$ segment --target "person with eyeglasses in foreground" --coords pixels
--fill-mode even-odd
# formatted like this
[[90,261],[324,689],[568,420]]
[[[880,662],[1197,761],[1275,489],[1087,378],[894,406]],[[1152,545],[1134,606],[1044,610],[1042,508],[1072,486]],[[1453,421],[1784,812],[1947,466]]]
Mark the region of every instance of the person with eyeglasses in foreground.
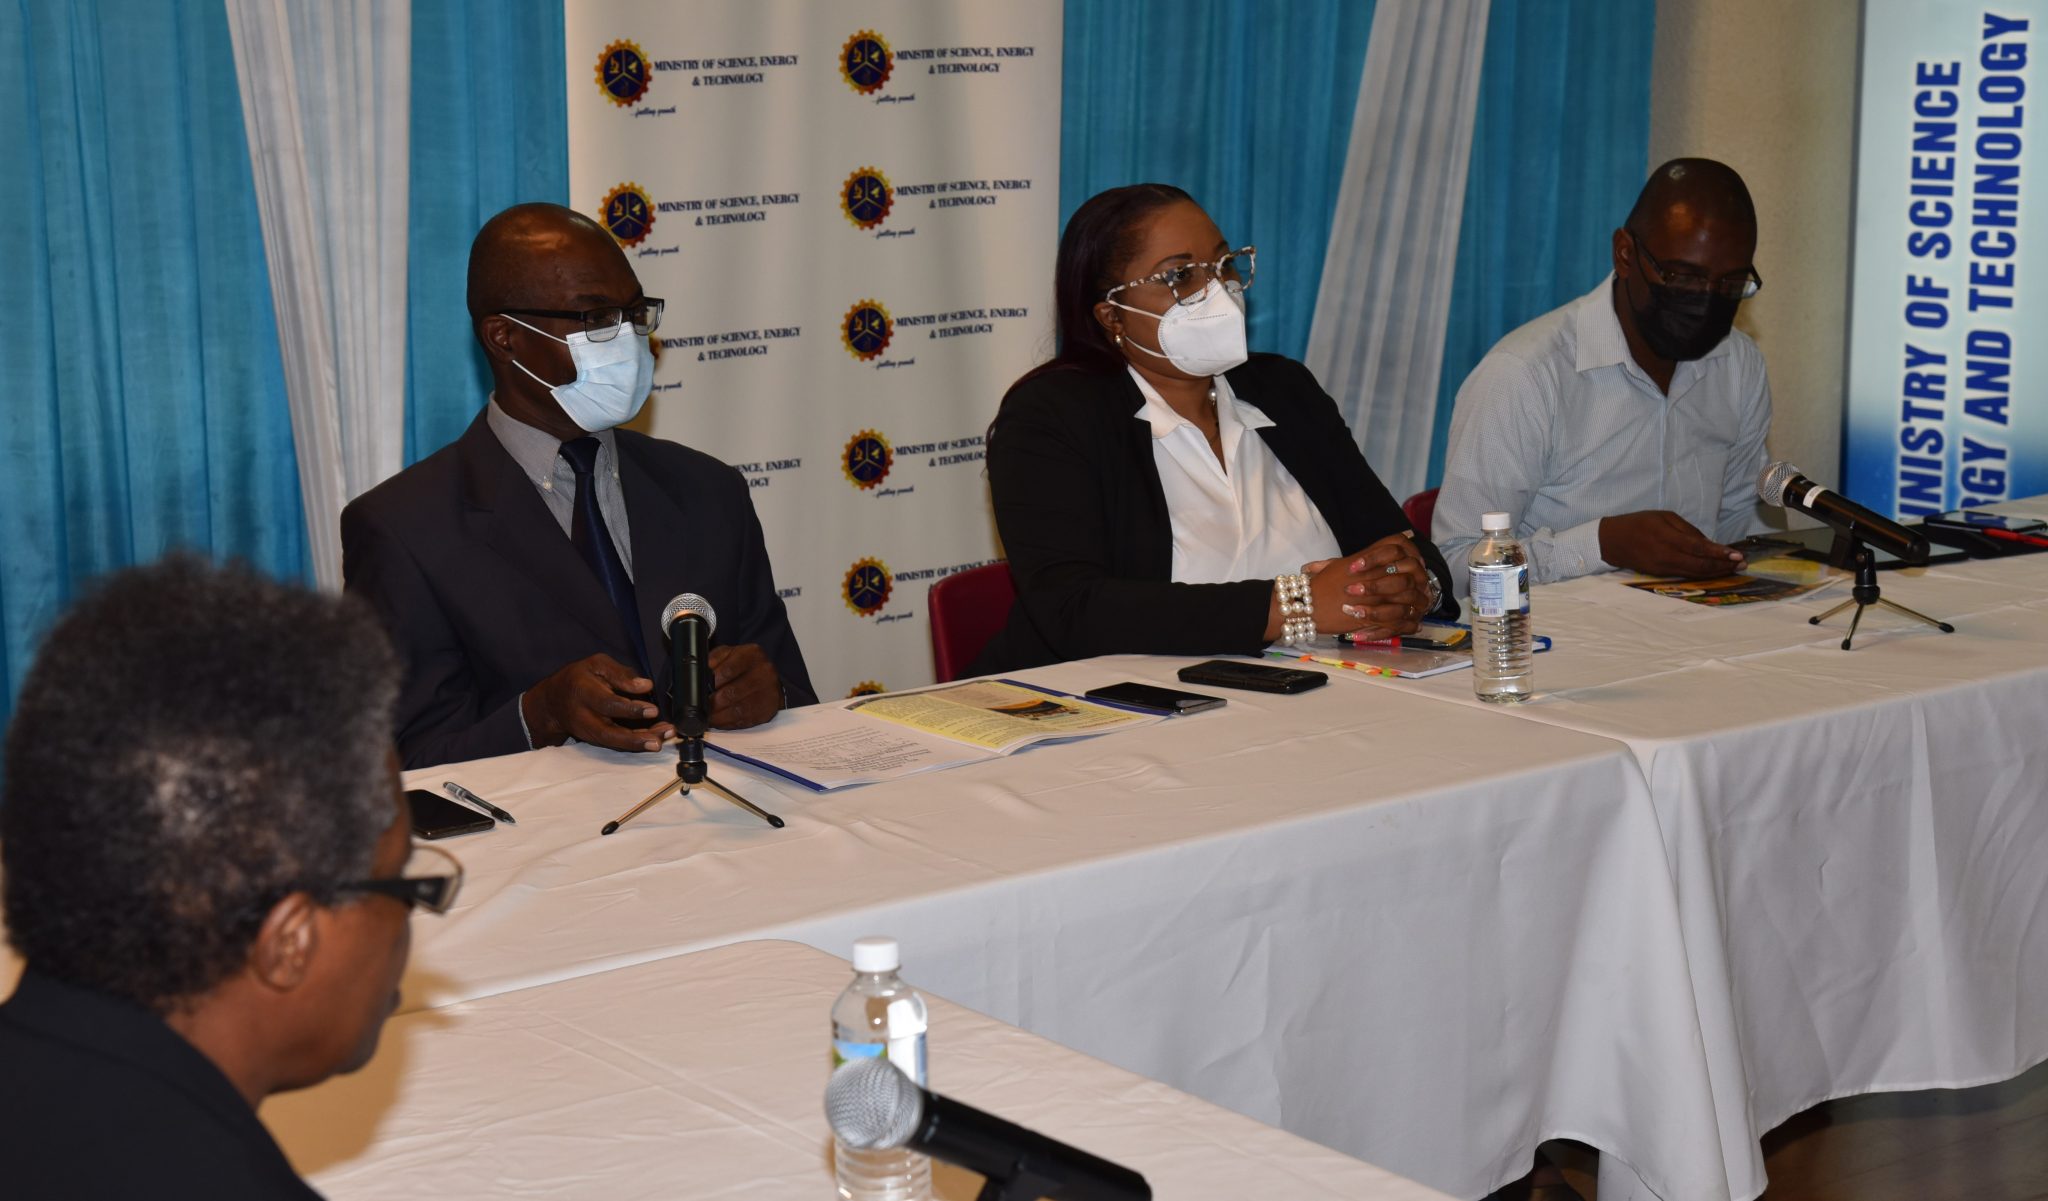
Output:
[[1767,528],[1754,484],[1765,462],[1772,403],[1763,358],[1753,340],[1732,326],[1739,305],[1763,286],[1754,264],[1758,222],[1748,189],[1734,169],[1714,160],[1682,157],[1655,169],[1611,243],[1612,271],[1593,291],[1508,333],[1472,370],[1456,398],[1433,530],[1450,561],[1463,564],[1489,510],[1506,512],[1531,560],[1532,581],[1554,581],[1619,568],[1670,577],[1709,578],[1740,570],[1744,556],[1727,544]]
[[637,416],[651,389],[654,359],[649,339],[660,322],[664,301],[646,295],[616,239],[597,222],[564,206],[517,204],[487,221],[473,241],[468,267],[467,306],[494,383],[487,403],[459,439],[353,500],[341,515],[345,589],[367,600],[383,619],[407,668],[397,715],[399,752],[408,768],[500,755],[576,740],[617,750],[657,751],[672,729],[664,716],[671,673],[660,620],[668,600],[687,591],[708,599],[717,617],[711,726],[745,728],[817,699],[778,592],[746,480],[737,470],[699,451],[619,427]]
[[110,577],[49,632],[25,681],[6,737],[0,844],[7,936],[26,966],[0,1017],[0,1192],[24,1198],[314,1198],[256,1117],[262,1099],[362,1067],[395,1005],[410,945],[408,914],[417,907],[444,913],[460,888],[461,868],[444,851],[413,846],[390,731],[400,665],[367,606],[181,556]]
[[1256,248],[1232,244],[1188,193],[1166,184],[1139,184],[1100,193],[1075,211],[1062,235],[1055,270],[1056,355],[1011,385],[988,432],[986,459],[994,513],[1018,594],[1009,618],[968,670],[980,674],[1110,653],[1255,654],[1270,643],[1299,644],[1321,633],[1380,639],[1414,631],[1425,616],[1455,614],[1445,560],[1412,527],[1364,457],[1335,404],[1303,364],[1247,349],[1245,306],[1256,268]]

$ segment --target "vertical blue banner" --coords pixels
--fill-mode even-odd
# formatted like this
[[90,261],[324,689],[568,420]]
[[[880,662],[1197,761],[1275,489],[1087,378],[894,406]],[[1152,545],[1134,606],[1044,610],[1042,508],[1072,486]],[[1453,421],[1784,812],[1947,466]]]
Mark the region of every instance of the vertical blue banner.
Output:
[[2048,157],[2032,145],[2048,112],[2048,91],[2032,96],[2048,0],[1866,0],[1861,84],[1844,491],[1874,508],[1908,518],[2048,491],[2048,182],[2037,178]]

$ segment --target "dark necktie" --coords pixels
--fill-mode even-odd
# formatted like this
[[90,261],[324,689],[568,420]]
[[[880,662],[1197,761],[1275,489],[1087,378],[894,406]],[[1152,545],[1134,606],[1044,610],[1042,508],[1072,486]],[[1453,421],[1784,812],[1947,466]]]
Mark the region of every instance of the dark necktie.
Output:
[[594,573],[611,600],[630,645],[637,656],[639,672],[648,679],[653,677],[637,610],[634,586],[620,557],[599,506],[595,467],[601,443],[594,437],[585,437],[562,443],[561,454],[570,463],[577,482],[571,529],[572,544]]

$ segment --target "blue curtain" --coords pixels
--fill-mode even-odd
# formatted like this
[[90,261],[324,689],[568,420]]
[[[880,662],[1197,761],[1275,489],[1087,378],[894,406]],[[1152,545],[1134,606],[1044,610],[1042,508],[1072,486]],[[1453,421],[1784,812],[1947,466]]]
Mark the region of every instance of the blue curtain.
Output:
[[1248,309],[1251,346],[1299,358],[1305,350],[1375,5],[1368,0],[1295,0],[1282,8],[1230,0],[1065,0],[1060,221],[1096,192],[1126,184],[1155,181],[1184,187],[1208,210],[1228,240],[1259,246],[1258,276]]
[[0,534],[0,720],[8,714],[39,637],[82,584],[100,574],[183,546],[246,559],[267,572],[301,578],[309,574],[296,462],[229,32],[221,0],[0,0],[0,209],[10,220],[0,244],[0,278],[13,281],[7,352],[0,355],[0,389],[8,408],[0,433],[5,509]]
[[467,252],[474,235],[488,217],[513,204],[532,200],[569,204],[563,0],[413,0],[409,282],[409,325],[406,460],[408,464],[454,440],[481,407],[490,385],[483,357],[472,336],[465,306]]
[[1609,240],[1647,176],[1651,62],[1655,5],[1636,0],[1492,0],[1488,28],[1428,477],[1430,487],[1440,483],[1454,397],[1467,374],[1498,339],[1518,326],[1591,289],[1610,266]]

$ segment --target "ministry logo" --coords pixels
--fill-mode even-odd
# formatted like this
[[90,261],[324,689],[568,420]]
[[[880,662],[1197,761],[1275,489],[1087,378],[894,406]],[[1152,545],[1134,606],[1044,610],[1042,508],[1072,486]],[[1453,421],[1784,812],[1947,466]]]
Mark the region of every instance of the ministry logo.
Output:
[[847,40],[839,57],[839,68],[843,78],[856,93],[865,96],[879,91],[893,74],[894,57],[887,43],[881,35],[871,30],[860,30]]
[[651,85],[653,67],[645,52],[631,40],[620,40],[607,45],[601,54],[595,72],[597,84],[611,102],[620,107],[630,107],[643,97]]
[[870,429],[860,431],[847,443],[842,453],[842,469],[850,483],[862,491],[872,490],[885,480],[893,464],[893,453],[891,445],[881,433]]
[[872,616],[887,605],[893,588],[892,576],[884,563],[879,559],[863,558],[854,563],[844,577],[842,585],[842,597],[850,609],[860,617]]
[[863,299],[855,303],[846,313],[841,326],[842,340],[848,351],[859,361],[866,362],[876,359],[886,351],[893,336],[894,324],[888,312],[879,300]]
[[606,195],[600,213],[601,221],[623,247],[635,247],[648,236],[655,221],[655,206],[647,191],[634,182],[627,182],[614,188]]
[[881,225],[893,208],[894,192],[886,176],[876,168],[868,166],[855,170],[843,184],[840,198],[843,212],[857,228],[866,231]]

